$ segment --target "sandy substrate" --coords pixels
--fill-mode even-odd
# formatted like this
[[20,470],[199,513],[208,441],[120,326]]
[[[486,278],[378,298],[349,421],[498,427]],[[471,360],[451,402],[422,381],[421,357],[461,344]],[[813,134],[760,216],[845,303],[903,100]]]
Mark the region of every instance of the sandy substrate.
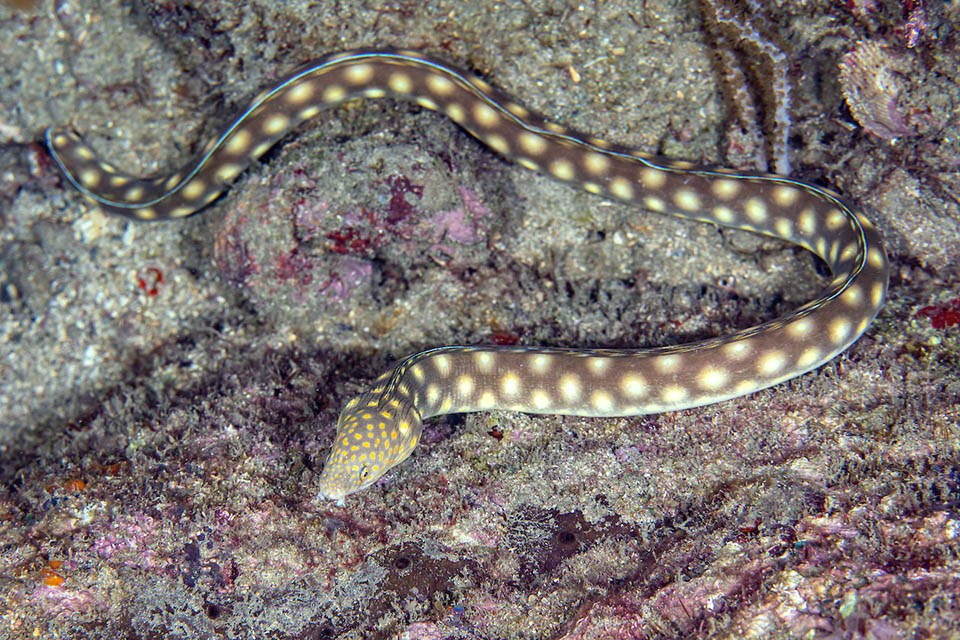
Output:
[[[816,371],[763,392],[704,408],[634,418],[597,419],[490,412],[432,420],[412,458],[341,507],[317,498],[317,481],[341,405],[397,358],[434,345],[515,342],[531,345],[627,347],[674,344],[719,335],[777,317],[817,295],[822,275],[812,256],[785,243],[638,211],[556,183],[501,159],[442,116],[400,102],[354,103],[321,116],[284,140],[202,215],[179,221],[142,225],[102,214],[63,181],[41,143],[45,127],[70,125],[111,162],[140,175],[173,170],[255,93],[289,69],[322,53],[362,46],[415,46],[470,68],[557,122],[652,152],[717,164],[742,151],[723,134],[726,115],[700,10],[689,2],[490,3],[166,2],[58,0],[27,13],[0,6],[0,461],[0,637],[207,638],[370,638],[943,637],[960,634],[960,467],[958,463],[960,295],[960,34],[957,2],[929,6],[922,25],[903,18],[901,3],[811,1],[760,20],[790,50],[792,175],[839,188],[884,230],[893,265],[889,301],[866,335],[846,353]],[[901,91],[891,108],[911,134],[885,140],[856,122],[839,89],[837,64],[861,39],[879,42]]]

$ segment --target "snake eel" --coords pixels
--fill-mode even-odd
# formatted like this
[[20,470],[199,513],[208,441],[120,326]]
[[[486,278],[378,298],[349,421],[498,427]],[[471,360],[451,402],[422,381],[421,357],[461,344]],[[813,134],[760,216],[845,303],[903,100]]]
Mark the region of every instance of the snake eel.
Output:
[[471,346],[445,346],[407,356],[346,404],[338,418],[336,438],[319,481],[320,495],[343,503],[344,497],[365,488],[410,455],[419,440],[424,419],[444,414],[490,410],[603,417],[640,415],[700,406],[748,394],[808,372],[838,355],[856,341],[879,312],[886,294],[888,263],[880,233],[873,224],[830,189],[781,176],[696,166],[688,162],[652,156],[550,123],[483,80],[425,54],[406,50],[360,50],[331,54],[300,67],[255,98],[250,105],[181,170],[168,177],[142,180],[102,160],[70,130],[47,130],[48,148],[69,182],[105,211],[141,220],[185,217],[212,203],[246,167],[292,129],[324,109],[355,98],[398,97],[442,113],[499,154],[599,196],[639,205],[649,210],[780,238],[812,251],[829,265],[833,278],[818,297],[783,317],[722,337],[676,346],[625,350]]

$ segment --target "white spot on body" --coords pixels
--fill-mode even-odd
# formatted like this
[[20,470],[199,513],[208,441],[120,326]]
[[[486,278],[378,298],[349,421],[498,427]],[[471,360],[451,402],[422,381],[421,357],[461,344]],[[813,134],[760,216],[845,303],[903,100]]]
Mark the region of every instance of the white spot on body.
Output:
[[633,189],[631,184],[624,178],[619,176],[612,179],[609,184],[610,192],[616,197],[623,200],[629,200],[633,198]]
[[344,72],[344,77],[351,83],[357,85],[362,85],[368,83],[372,78],[374,74],[374,70],[372,66],[368,64],[356,64],[347,67]]
[[748,218],[757,223],[763,223],[767,218],[767,205],[760,198],[751,198],[745,203],[744,208],[745,213]]
[[656,190],[662,188],[666,181],[666,173],[660,170],[647,167],[642,170],[640,178],[642,183],[647,189]]
[[570,403],[576,402],[580,398],[581,392],[581,384],[579,378],[573,374],[566,374],[561,377],[559,384],[560,393],[564,400]]
[[590,399],[593,409],[602,414],[610,413],[614,407],[613,397],[608,393],[601,390],[597,390],[592,393]]
[[832,320],[828,328],[829,338],[834,345],[839,345],[850,335],[851,329],[851,322],[845,317],[838,317]]
[[500,382],[501,391],[505,396],[512,397],[517,395],[520,390],[520,378],[514,373],[510,372],[503,375]]
[[391,74],[388,80],[388,85],[390,89],[398,93],[404,94],[409,93],[412,89],[412,82],[409,76],[403,73],[397,72]]
[[251,139],[249,131],[242,129],[235,132],[226,143],[225,148],[229,153],[237,155],[245,153],[249,147]]
[[690,189],[681,189],[674,193],[673,201],[681,209],[688,212],[692,212],[701,208],[701,199],[697,193]]
[[647,390],[647,386],[646,382],[642,376],[635,374],[626,374],[621,381],[621,389],[624,395],[630,398],[638,398],[644,395]]
[[441,376],[446,377],[450,374],[451,366],[450,358],[445,355],[437,355],[431,358],[435,369]]
[[715,390],[720,389],[725,386],[729,378],[729,376],[726,370],[712,365],[707,365],[698,373],[697,380],[701,388],[709,390]]
[[741,184],[736,180],[730,179],[717,179],[711,183],[711,190],[716,197],[724,200],[728,200],[736,196],[739,192]]
[[479,102],[473,106],[472,111],[475,122],[482,127],[489,128],[497,126],[500,122],[500,118],[496,111],[485,103]]
[[757,362],[757,372],[765,376],[772,376],[780,372],[785,366],[787,361],[785,355],[780,350],[770,350],[762,355]]
[[551,369],[552,359],[548,354],[538,354],[531,357],[530,362],[531,369],[536,373],[542,375],[546,373]]
[[531,394],[530,399],[532,407],[537,410],[544,410],[550,407],[552,403],[550,396],[544,390],[534,390]]

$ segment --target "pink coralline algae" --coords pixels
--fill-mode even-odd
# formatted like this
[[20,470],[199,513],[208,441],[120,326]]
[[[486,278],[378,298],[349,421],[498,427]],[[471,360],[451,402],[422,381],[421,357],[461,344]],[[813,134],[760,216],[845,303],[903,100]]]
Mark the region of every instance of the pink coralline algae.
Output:
[[881,45],[872,41],[860,41],[854,49],[844,56],[839,66],[841,87],[847,104],[855,120],[866,130],[882,138],[891,139],[918,134],[916,128],[911,125],[900,111],[899,100],[902,92],[899,74],[905,70],[901,61],[885,51]]

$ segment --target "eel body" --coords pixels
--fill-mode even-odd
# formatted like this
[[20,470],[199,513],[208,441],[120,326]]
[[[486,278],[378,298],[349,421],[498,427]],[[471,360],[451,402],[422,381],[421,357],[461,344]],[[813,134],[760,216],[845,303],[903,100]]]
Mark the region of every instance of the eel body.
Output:
[[442,414],[499,409],[522,412],[592,416],[626,416],[679,410],[746,395],[808,372],[840,354],[861,336],[881,309],[887,289],[888,263],[880,233],[866,217],[830,189],[781,176],[696,166],[688,162],[652,156],[551,123],[479,78],[421,52],[400,50],[358,50],[329,55],[298,68],[260,95],[189,163],[173,175],[148,180],[129,175],[101,159],[70,130],[47,130],[48,149],[71,184],[105,211],[144,221],[188,216],[215,200],[252,160],[260,156],[297,125],[348,99],[390,97],[408,100],[444,114],[499,154],[604,198],[628,202],[653,211],[777,237],[808,249],[828,263],[833,278],[819,296],[783,317],[725,336],[672,347],[622,350],[523,347],[445,346],[410,355],[376,379],[366,391],[347,402],[339,417],[336,438],[319,482],[321,495],[337,501],[368,486],[414,451],[425,419]]

